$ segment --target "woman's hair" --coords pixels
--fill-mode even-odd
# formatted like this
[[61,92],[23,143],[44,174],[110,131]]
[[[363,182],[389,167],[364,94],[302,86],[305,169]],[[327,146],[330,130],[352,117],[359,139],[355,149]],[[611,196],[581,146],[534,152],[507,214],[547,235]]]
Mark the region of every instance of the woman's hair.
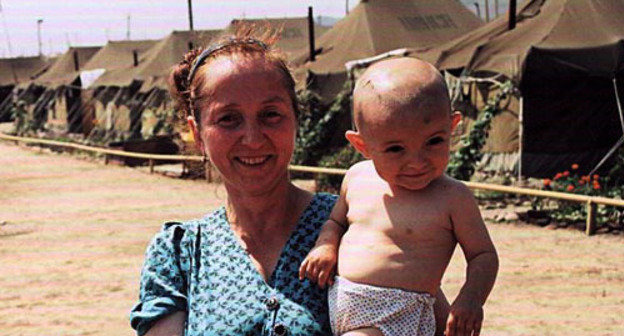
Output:
[[[209,47],[192,50],[185,54],[183,59],[178,65],[174,67],[169,79],[170,94],[174,100],[176,108],[184,119],[190,116],[195,117],[198,126],[201,125],[201,114],[198,108],[199,102],[206,98],[202,91],[204,87],[207,65],[214,59],[220,56],[237,54],[245,56],[259,56],[263,58],[270,64],[274,65],[282,76],[282,82],[291,99],[296,118],[299,113],[295,90],[295,82],[288,67],[285,55],[273,47],[279,38],[280,30],[274,30],[267,26],[260,30],[254,25],[240,25],[234,35],[222,37]],[[194,72],[189,79],[192,70]]]

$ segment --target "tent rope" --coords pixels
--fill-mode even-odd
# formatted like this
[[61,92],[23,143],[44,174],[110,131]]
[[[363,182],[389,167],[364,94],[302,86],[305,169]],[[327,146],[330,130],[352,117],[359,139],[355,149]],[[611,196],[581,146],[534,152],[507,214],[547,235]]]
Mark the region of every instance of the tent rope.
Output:
[[615,76],[613,78],[613,83],[615,94],[616,101],[618,109],[620,119],[623,133],[624,135],[624,116],[620,100],[619,95],[617,84],[617,80]]
[[619,96],[616,77],[614,77],[613,80],[614,91],[620,119],[623,133],[623,135],[609,151],[601,160],[592,170],[588,175],[593,175],[606,161],[624,142],[624,116]]

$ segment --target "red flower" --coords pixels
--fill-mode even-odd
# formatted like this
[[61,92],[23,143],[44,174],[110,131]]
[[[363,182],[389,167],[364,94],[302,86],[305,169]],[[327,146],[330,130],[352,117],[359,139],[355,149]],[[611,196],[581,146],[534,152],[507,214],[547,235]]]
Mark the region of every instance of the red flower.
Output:
[[582,179],[588,182],[592,179],[591,178],[589,175],[586,175],[582,177]]
[[594,174],[593,177],[594,180],[596,180],[600,177],[599,176],[598,174]]
[[556,180],[562,177],[562,174],[560,173],[558,173],[554,176],[553,180]]
[[579,185],[584,185],[585,184],[585,180],[583,179],[581,179],[578,181]]
[[550,186],[552,181],[549,179],[544,179],[543,182],[543,186],[546,187]]
[[594,184],[593,187],[595,190],[599,190],[600,189],[600,185],[598,184]]
[[572,185],[568,185],[566,189],[568,191],[572,191],[574,190],[574,186]]
[[570,172],[569,174],[569,171],[564,171],[563,174],[563,176],[567,176],[565,177],[569,176]]
[[579,165],[575,163],[574,164],[573,163],[571,167],[574,171],[575,170],[579,168]]

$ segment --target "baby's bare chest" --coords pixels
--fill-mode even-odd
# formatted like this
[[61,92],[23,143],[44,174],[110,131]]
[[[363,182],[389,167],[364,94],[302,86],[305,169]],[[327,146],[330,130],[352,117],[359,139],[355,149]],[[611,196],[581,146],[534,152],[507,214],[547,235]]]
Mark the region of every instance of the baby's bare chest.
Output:
[[381,234],[392,239],[418,241],[431,239],[436,240],[450,232],[452,227],[447,207],[443,204],[437,203],[432,195],[425,194],[421,195],[412,195],[404,197],[393,197],[381,192],[370,191],[348,195],[348,209],[347,218],[350,224],[350,230],[358,230],[365,234]]

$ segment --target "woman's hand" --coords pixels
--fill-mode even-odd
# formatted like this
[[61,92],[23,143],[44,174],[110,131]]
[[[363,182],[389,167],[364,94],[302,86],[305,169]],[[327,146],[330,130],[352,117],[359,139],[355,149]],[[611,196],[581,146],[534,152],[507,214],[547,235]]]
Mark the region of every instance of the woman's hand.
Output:
[[299,270],[299,275],[300,281],[307,277],[310,281],[315,282],[323,289],[326,285],[332,285],[336,267],[337,259],[337,250],[335,245],[329,244],[324,244],[319,246],[315,246],[306,257],[302,263]]

